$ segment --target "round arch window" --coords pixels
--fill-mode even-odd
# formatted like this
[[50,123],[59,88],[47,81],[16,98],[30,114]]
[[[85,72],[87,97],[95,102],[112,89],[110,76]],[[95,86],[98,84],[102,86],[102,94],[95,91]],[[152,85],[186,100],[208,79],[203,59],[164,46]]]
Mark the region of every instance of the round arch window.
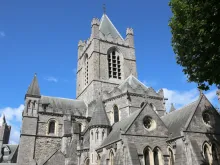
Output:
[[205,112],[204,112],[202,116],[203,120],[205,124],[211,126],[211,117],[209,113]]
[[143,124],[146,129],[150,131],[156,128],[156,122],[152,119],[153,118],[149,116],[145,116],[143,120]]

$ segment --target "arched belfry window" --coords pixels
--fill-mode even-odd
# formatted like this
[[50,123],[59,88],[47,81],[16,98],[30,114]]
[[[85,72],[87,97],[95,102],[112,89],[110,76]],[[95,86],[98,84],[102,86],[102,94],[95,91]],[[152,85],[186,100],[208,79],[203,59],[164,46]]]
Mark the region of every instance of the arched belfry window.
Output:
[[108,52],[108,68],[109,78],[120,79],[121,79],[121,62],[119,52],[114,48],[112,49]]
[[49,123],[48,134],[55,134],[55,124],[56,124],[54,120],[51,120]]
[[85,86],[88,84],[88,68],[89,70],[88,65],[88,54],[85,54],[85,57],[84,62],[85,62],[84,66],[85,66],[84,72],[85,80],[84,78]]
[[118,122],[119,120],[119,110],[117,106],[118,105],[114,105],[113,109],[114,113],[114,123]]

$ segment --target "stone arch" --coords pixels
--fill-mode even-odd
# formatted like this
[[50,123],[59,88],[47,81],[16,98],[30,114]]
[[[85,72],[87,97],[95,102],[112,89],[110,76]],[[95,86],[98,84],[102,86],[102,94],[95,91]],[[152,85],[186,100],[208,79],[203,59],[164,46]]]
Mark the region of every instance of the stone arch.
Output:
[[211,147],[209,143],[208,142],[204,142],[203,147],[202,145],[203,156],[206,162],[210,164],[211,164],[212,160],[211,159]]
[[90,159],[88,158],[86,158],[84,162],[84,165],[90,165]]
[[109,152],[109,165],[114,165],[114,155],[115,155],[113,150],[111,149]]
[[144,164],[147,165],[153,165],[153,160],[154,162],[153,158],[153,154],[152,149],[148,146],[146,146],[143,151],[144,158],[143,156],[144,160]]
[[172,148],[169,146],[168,146],[169,160],[169,165],[174,165],[175,159],[174,153]]

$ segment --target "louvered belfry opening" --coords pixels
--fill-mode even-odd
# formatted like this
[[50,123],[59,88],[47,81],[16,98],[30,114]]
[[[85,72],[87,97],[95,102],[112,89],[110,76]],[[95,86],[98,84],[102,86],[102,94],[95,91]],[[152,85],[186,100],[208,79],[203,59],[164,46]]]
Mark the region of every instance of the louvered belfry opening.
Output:
[[112,50],[112,51],[108,53],[108,66],[109,74],[109,78],[120,79],[121,79],[121,63],[119,54],[116,50]]

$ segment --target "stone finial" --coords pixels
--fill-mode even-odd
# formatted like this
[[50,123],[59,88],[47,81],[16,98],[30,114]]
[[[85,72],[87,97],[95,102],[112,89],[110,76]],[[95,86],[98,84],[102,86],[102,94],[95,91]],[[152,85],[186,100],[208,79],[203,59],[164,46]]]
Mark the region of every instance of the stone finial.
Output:
[[126,33],[126,35],[134,35],[133,29],[131,28],[127,28]]
[[100,24],[100,22],[98,18],[93,18],[91,24],[91,26],[95,25],[99,26]]
[[158,93],[160,96],[164,97],[164,93],[163,89],[160,89]]
[[175,108],[173,103],[171,103],[171,107],[169,112],[172,112],[176,110],[176,108]]
[[81,39],[78,43],[78,47],[84,46],[84,44],[82,40]]

